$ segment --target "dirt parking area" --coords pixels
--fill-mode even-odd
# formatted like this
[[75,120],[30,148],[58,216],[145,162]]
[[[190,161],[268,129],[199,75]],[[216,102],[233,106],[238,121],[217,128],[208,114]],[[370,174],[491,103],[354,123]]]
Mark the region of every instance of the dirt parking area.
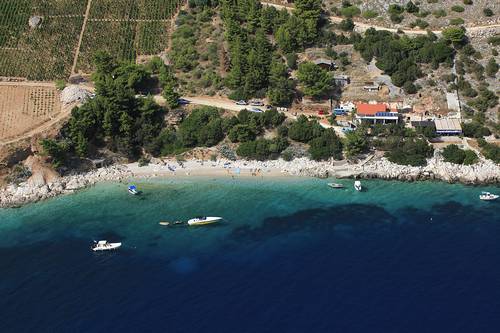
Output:
[[39,86],[9,85],[0,85],[0,142],[5,141],[19,137],[33,130],[58,116],[61,112],[60,94],[57,88],[43,85]]

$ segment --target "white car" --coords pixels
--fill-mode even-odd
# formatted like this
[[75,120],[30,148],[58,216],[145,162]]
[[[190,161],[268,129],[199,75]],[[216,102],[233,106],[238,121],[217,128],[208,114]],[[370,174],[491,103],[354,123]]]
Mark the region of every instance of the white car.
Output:
[[242,100],[238,101],[237,100],[236,105],[248,105],[246,101]]
[[251,112],[260,113],[264,112],[262,109],[254,107],[255,108],[250,108],[249,111]]

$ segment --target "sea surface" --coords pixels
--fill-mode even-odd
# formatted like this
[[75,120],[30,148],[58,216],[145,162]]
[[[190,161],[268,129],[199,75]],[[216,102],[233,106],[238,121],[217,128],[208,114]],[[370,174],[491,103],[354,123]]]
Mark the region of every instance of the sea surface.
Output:
[[[127,184],[106,183],[69,195],[15,209],[0,210],[0,332],[365,332],[500,332],[500,202],[482,202],[477,198],[482,189],[500,193],[500,187],[475,187],[434,182],[407,183],[384,181],[363,181],[364,192],[353,191],[351,180],[342,180],[347,189],[336,190],[326,187],[327,180],[300,178],[272,179],[187,178],[139,181],[135,184],[144,192],[140,197],[127,194]],[[225,221],[217,225],[200,227],[177,226],[167,227],[159,225],[160,221],[186,220],[196,215],[223,216]],[[102,239],[123,242],[123,247],[116,252],[94,253],[90,250],[92,241]]]

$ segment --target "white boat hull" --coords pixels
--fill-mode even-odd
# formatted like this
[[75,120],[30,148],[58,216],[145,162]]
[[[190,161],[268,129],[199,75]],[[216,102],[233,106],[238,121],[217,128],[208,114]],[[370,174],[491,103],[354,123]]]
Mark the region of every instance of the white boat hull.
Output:
[[117,248],[121,247],[122,243],[121,242],[119,243],[107,243],[107,244],[102,246],[98,245],[92,248],[92,250],[96,252],[99,251],[105,251],[117,249]]
[[487,201],[492,201],[498,199],[499,196],[497,195],[493,196],[485,197],[480,196],[480,200]]
[[205,225],[214,223],[218,222],[222,220],[222,217],[206,217],[204,218],[194,218],[187,221],[188,225],[192,226],[201,225]]
[[354,187],[356,191],[361,191],[362,189],[362,187],[361,182],[357,181],[354,183]]

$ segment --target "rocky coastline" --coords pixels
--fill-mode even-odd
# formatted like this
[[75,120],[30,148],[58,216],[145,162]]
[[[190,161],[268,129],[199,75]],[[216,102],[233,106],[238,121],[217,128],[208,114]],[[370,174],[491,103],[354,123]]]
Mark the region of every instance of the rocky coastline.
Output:
[[[427,166],[421,167],[402,166],[390,162],[384,158],[368,158],[364,161],[356,164],[341,163],[334,161],[315,162],[305,158],[299,158],[289,162],[280,159],[271,161],[237,161],[219,160],[215,162],[199,161],[193,160],[182,163],[170,160],[155,160],[147,166],[139,167],[137,163],[125,165],[115,165],[91,171],[83,174],[60,177],[47,182],[40,181],[40,177],[18,184],[11,184],[0,190],[0,208],[15,207],[60,195],[73,193],[77,190],[91,186],[99,182],[110,181],[123,181],[131,179],[170,176],[177,174],[186,175],[195,175],[201,170],[200,174],[213,175],[226,175],[225,171],[234,177],[234,171],[238,170],[237,176],[248,176],[253,175],[257,172],[271,176],[285,175],[310,177],[363,178],[368,179],[373,178],[389,180],[414,181],[425,180],[439,180],[452,183],[458,182],[466,184],[500,184],[500,166],[488,160],[482,159],[474,165],[466,166],[444,162],[438,154],[429,160]],[[174,167],[176,172],[171,171]]]

